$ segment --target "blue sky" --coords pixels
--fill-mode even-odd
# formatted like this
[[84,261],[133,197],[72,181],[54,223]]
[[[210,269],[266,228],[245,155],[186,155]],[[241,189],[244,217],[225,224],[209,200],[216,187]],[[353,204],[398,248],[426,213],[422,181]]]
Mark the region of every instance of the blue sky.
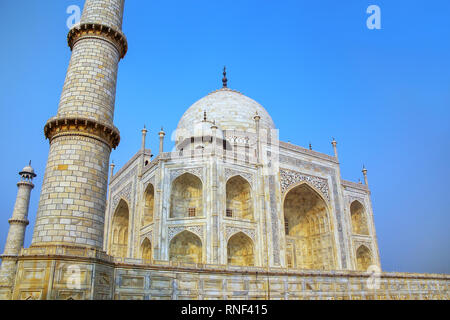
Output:
[[[240,91],[262,104],[272,116],[282,139],[305,147],[311,142],[315,150],[332,155],[331,136],[337,138],[343,179],[354,181],[362,178],[361,168],[364,163],[368,169],[382,268],[387,271],[450,273],[450,199],[448,191],[450,152],[450,2],[445,0],[427,1],[390,1],[372,0],[322,1],[252,0],[228,1],[207,0],[183,1],[153,0],[149,1],[127,0],[123,29],[129,40],[129,52],[120,65],[116,104],[115,124],[121,131],[121,145],[111,156],[119,168],[140,148],[140,131],[145,123],[149,129],[148,143],[155,152],[158,148],[157,134],[162,124],[168,133],[174,130],[180,117],[192,103],[221,86],[221,68],[228,66],[229,87]],[[18,172],[31,159],[38,175],[32,195],[26,246],[30,243],[48,151],[48,143],[43,136],[43,127],[47,119],[55,115],[70,57],[67,45],[66,8],[70,5],[84,5],[80,0],[34,1],[2,1],[0,5],[0,130],[2,181],[0,188],[3,200],[0,204],[0,248],[4,246],[17,190]],[[368,30],[366,8],[373,3],[381,8],[382,30]]]

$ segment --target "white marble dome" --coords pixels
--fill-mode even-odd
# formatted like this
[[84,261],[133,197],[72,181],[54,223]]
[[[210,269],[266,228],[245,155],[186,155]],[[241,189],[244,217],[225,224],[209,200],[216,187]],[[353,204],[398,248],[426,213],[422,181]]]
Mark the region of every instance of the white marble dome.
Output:
[[272,119],[268,113],[259,103],[237,91],[226,88],[222,88],[209,94],[196,102],[184,113],[180,120],[177,128],[177,132],[191,132],[195,125],[204,121],[204,112],[206,112],[207,120],[214,121],[220,130],[236,130],[248,132],[256,132],[254,117],[257,113],[261,118],[260,123],[260,127],[266,129],[275,129],[275,125]]

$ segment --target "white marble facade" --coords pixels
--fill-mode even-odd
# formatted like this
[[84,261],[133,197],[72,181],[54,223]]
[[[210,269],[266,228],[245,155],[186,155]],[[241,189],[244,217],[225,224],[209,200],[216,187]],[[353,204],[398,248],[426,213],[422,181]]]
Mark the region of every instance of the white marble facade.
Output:
[[280,141],[274,124],[269,114],[260,104],[236,91],[222,88],[201,99],[186,111],[179,123],[176,133],[176,148],[170,152],[164,152],[152,159],[149,150],[141,149],[110,180],[105,224],[104,249],[119,261],[126,260],[145,264],[160,263],[175,264],[184,263],[200,268],[206,265],[236,267],[276,267],[298,269],[337,270],[357,270],[366,271],[369,266],[380,266],[379,256],[369,189],[366,184],[349,182],[341,179],[337,155],[331,156]]

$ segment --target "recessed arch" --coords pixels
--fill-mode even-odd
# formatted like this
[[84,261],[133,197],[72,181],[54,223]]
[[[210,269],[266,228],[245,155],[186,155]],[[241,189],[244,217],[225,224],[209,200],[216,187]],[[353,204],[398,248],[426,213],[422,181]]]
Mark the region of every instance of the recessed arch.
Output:
[[144,205],[143,214],[141,222],[141,226],[145,226],[153,222],[154,216],[154,204],[155,192],[153,184],[149,183],[144,193]]
[[355,234],[365,235],[369,235],[369,230],[367,222],[367,218],[366,211],[362,203],[357,200],[356,200],[351,203],[350,208],[351,217],[352,229],[352,233]]
[[123,199],[121,199],[118,204],[114,213],[112,221],[112,234],[110,251],[112,256],[125,258],[127,256],[128,244],[129,215],[129,208],[127,202]]
[[142,241],[140,250],[141,254],[141,259],[144,260],[151,261],[152,259],[152,247],[151,242],[147,237]]
[[372,256],[371,251],[364,245],[360,245],[356,252],[356,266],[358,271],[367,271],[369,267],[373,264],[372,260]]
[[226,216],[235,218],[240,219],[252,220],[254,219],[252,191],[250,183],[246,179],[239,175],[236,175],[227,180],[226,187]]
[[182,218],[199,216],[203,216],[203,185],[201,179],[194,175],[189,173],[184,173],[178,177],[172,182],[170,206],[170,218]]
[[202,242],[200,238],[195,234],[189,231],[185,230],[180,233],[173,238],[170,242],[169,249],[169,261],[192,263],[202,263]]
[[324,203],[329,207],[329,201],[320,190],[313,185],[307,181],[301,181],[292,184],[285,190],[283,198],[283,203],[290,191],[291,191],[294,189],[303,185],[307,186],[309,188],[316,193],[317,196],[321,198]]
[[285,224],[286,246],[290,248],[286,258],[290,267],[302,269],[331,270],[336,268],[335,257],[336,257],[334,241],[329,213],[329,207],[322,195],[306,182],[301,182],[287,191],[284,198],[283,205],[284,220]]
[[254,247],[252,239],[242,232],[238,232],[229,238],[227,245],[227,261],[229,265],[246,266],[255,266],[255,260]]

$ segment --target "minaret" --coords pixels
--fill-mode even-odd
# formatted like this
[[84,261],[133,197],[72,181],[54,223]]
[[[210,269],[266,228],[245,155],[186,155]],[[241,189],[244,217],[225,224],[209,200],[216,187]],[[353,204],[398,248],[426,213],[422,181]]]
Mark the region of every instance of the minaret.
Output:
[[146,143],[146,135],[148,131],[146,128],[145,124],[144,127],[141,131],[142,133],[141,150],[144,151],[145,151]]
[[19,254],[24,245],[25,232],[26,228],[29,223],[28,219],[28,214],[31,190],[35,187],[31,180],[37,176],[30,164],[23,169],[19,174],[21,176],[20,180],[17,184],[18,190],[15,204],[12,216],[9,220],[10,226],[4,251],[2,258],[2,262],[1,277],[7,281],[0,281],[11,285],[14,279],[16,268],[16,261]]
[[108,175],[108,167],[111,150],[119,144],[120,139],[119,130],[113,125],[118,62],[125,56],[127,49],[127,40],[121,30],[123,16],[124,0],[86,0],[80,23],[70,30],[68,36],[68,43],[72,53],[61,97],[57,114],[46,123],[44,132],[50,143],[50,149],[39,204],[32,242],[32,247],[54,245],[81,246],[102,250],[104,225]]
[[365,165],[363,165],[362,173],[363,173],[365,185],[368,186],[367,170],[365,167]]
[[114,174],[114,171],[115,165],[113,160],[110,165],[110,182]]
[[335,158],[338,160],[337,144],[337,142],[333,136],[332,140],[333,139],[331,143],[332,144],[335,156]]
[[163,127],[161,127],[161,131],[159,133],[159,154],[161,155],[164,151],[164,141],[165,133],[163,129]]

